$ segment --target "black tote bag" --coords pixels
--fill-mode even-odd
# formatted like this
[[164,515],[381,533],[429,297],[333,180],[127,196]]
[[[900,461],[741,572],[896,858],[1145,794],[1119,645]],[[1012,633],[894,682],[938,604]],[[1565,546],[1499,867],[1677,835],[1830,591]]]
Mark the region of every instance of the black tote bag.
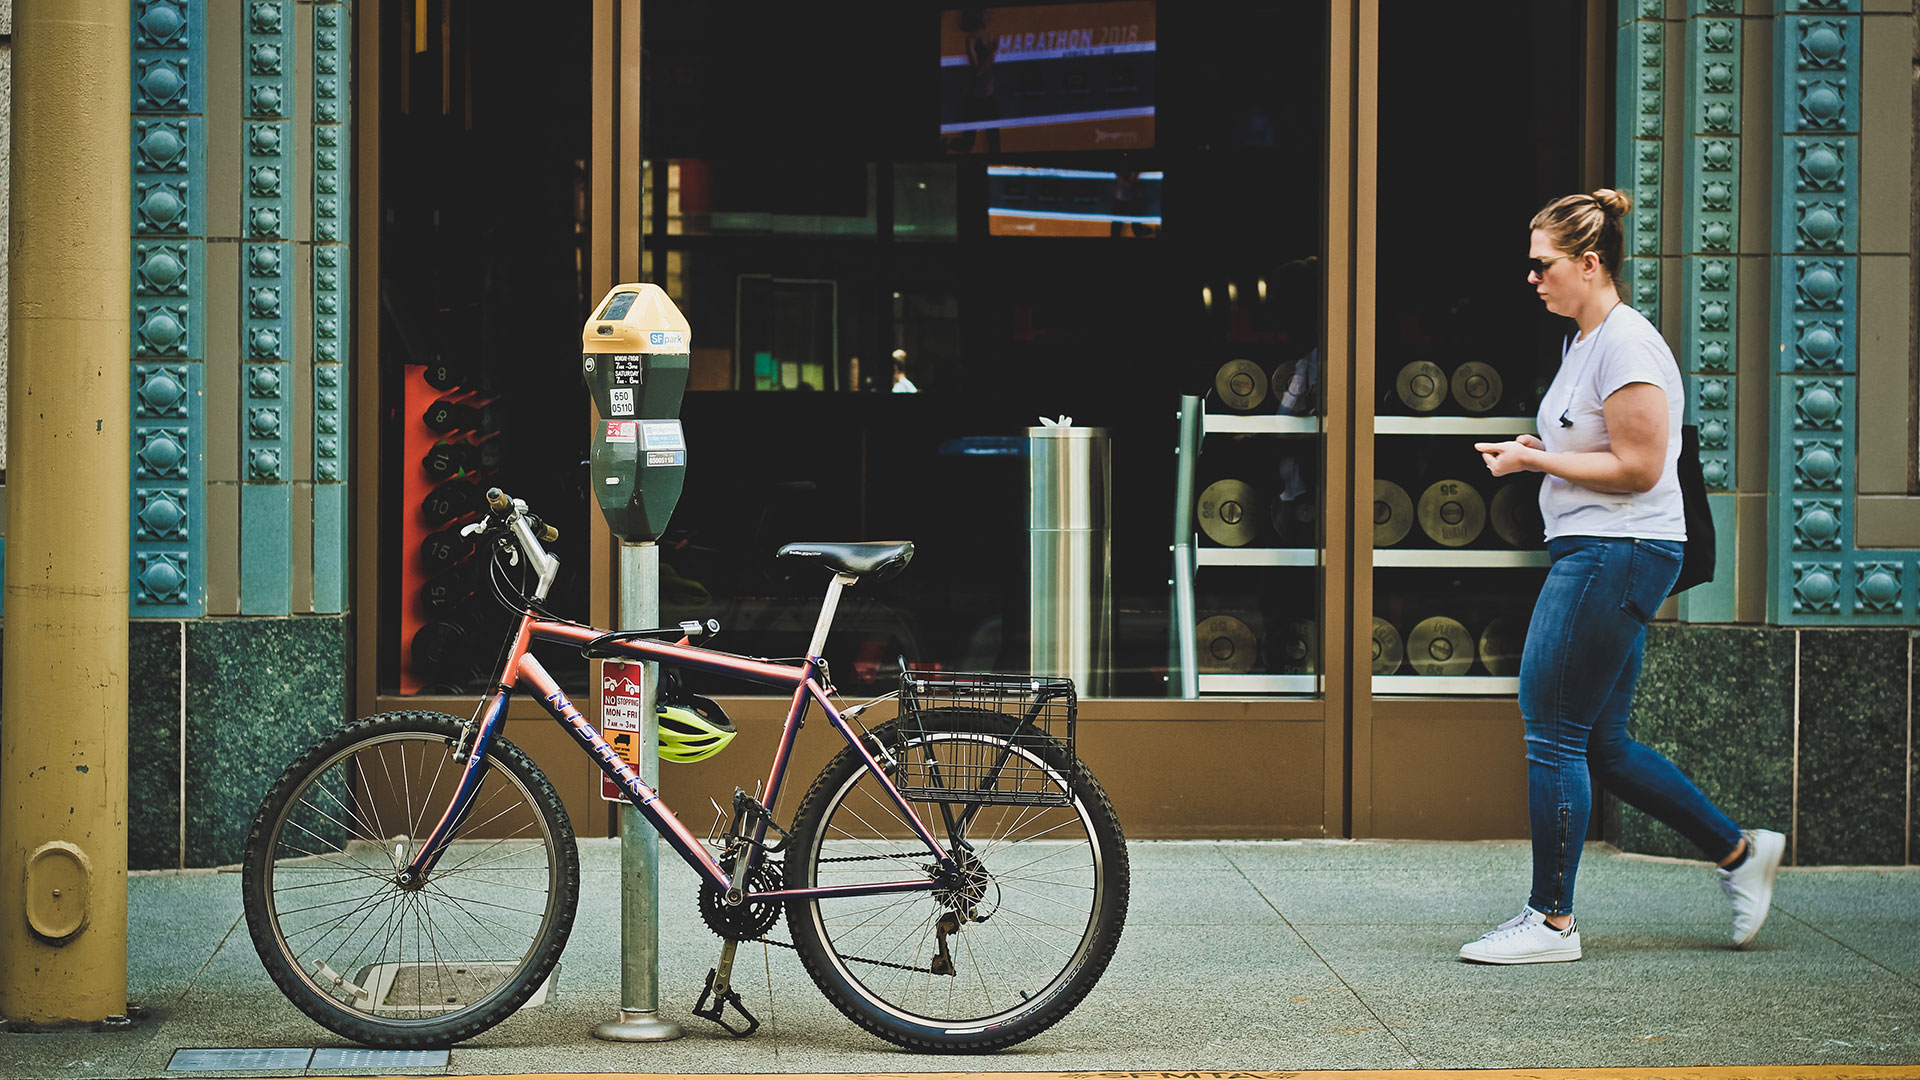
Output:
[[1684,559],[1680,573],[1669,595],[1675,595],[1685,590],[1712,580],[1715,572],[1716,538],[1699,453],[1699,438],[1697,425],[1683,425],[1681,448],[1676,467],[1678,481],[1681,489],[1687,538],[1684,547]]

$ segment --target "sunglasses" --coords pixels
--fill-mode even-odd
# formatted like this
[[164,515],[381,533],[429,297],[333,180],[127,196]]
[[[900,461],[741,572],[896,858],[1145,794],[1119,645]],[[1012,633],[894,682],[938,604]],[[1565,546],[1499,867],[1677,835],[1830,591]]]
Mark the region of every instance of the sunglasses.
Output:
[[1529,274],[1537,275],[1543,279],[1553,263],[1561,260],[1579,258],[1581,255],[1562,255],[1545,258],[1527,258],[1527,270]]

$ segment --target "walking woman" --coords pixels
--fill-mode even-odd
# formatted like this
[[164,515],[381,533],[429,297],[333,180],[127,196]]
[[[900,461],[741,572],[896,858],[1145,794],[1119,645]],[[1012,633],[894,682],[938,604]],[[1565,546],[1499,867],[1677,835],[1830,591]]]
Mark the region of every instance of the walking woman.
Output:
[[1628,737],[1629,710],[1641,666],[1648,622],[1678,579],[1686,537],[1681,493],[1676,472],[1684,407],[1682,378],[1671,351],[1648,319],[1621,301],[1616,285],[1623,249],[1622,220],[1631,203],[1623,192],[1606,189],[1552,201],[1532,219],[1528,281],[1549,310],[1578,324],[1537,416],[1539,435],[1476,445],[1494,477],[1529,470],[1545,474],[1539,494],[1552,564],[1535,606],[1522,655],[1519,699],[1525,725],[1533,873],[1532,893],[1522,913],[1460,949],[1463,960],[1507,964],[1579,960],[1583,954],[1573,908],[1575,879],[1592,803],[1589,769],[1609,791],[1685,835],[1718,865],[1717,876],[1732,905],[1732,942],[1736,948],[1751,941],[1766,918],[1785,837],[1771,830],[1742,831],[1666,758]]

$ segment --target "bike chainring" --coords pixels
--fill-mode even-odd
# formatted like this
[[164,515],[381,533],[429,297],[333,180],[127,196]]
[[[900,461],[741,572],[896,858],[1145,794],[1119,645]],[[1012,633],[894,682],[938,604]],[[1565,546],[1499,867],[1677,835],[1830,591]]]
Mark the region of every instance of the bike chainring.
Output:
[[[763,937],[779,920],[782,905],[779,901],[749,902],[731,907],[726,904],[722,891],[710,884],[703,884],[699,894],[699,908],[704,921],[715,934],[729,941],[748,941]],[[749,893],[775,891],[782,888],[782,877],[775,865],[763,864],[750,873],[744,886]]]

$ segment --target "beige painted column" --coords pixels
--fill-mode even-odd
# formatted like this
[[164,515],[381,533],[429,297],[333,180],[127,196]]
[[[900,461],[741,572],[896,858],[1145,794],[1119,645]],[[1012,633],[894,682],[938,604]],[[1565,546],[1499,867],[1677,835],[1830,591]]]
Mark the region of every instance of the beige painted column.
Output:
[[4,609],[4,693],[0,697],[0,1017],[33,1023],[96,1022],[125,1015],[127,975],[127,714],[129,531],[129,165],[130,5],[123,0],[20,0],[14,8],[11,191],[7,546]]

